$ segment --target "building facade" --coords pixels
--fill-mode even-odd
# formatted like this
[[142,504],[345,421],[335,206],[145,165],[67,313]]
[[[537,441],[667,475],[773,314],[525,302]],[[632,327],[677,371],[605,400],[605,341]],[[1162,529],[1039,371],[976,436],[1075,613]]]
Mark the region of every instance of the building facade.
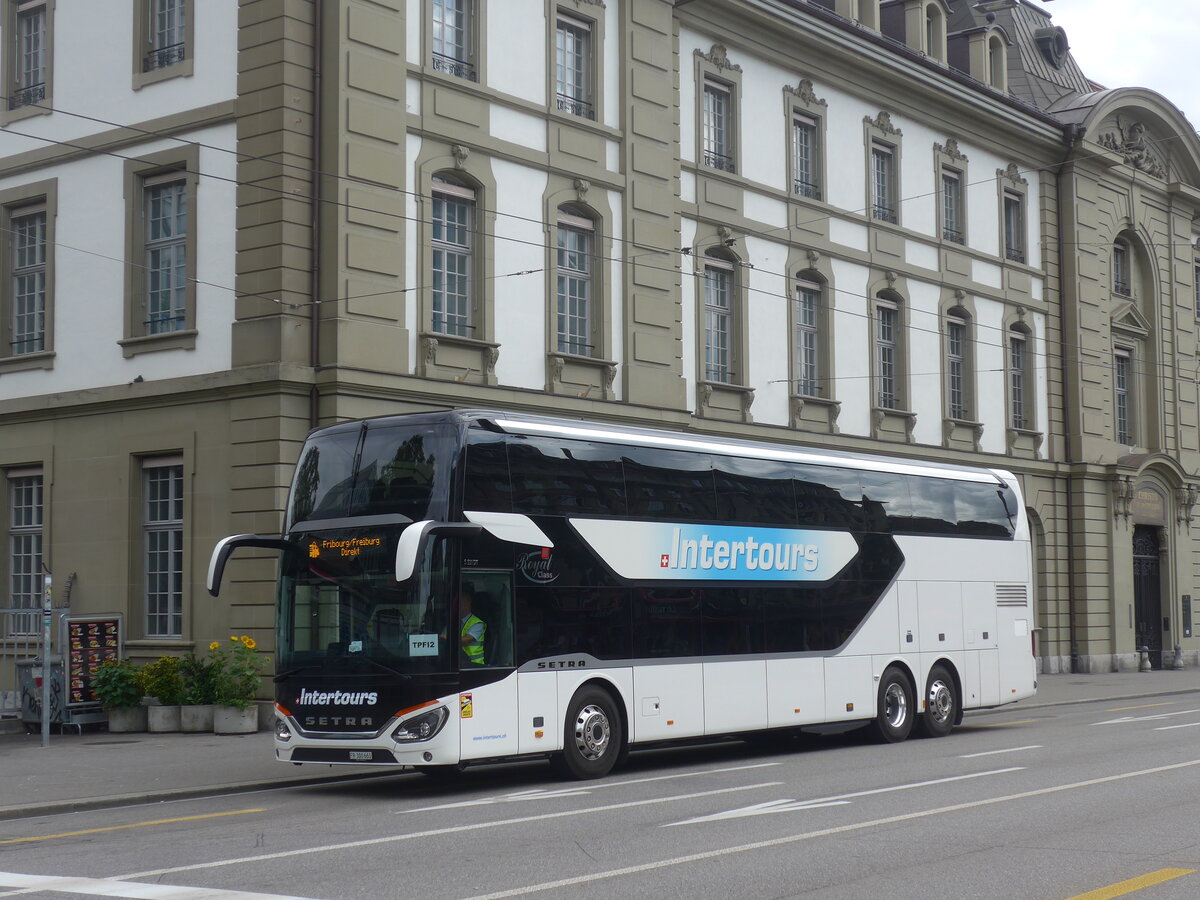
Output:
[[[124,19],[83,0],[4,0],[0,231],[0,469],[4,469],[5,607],[37,608],[42,568],[54,572],[57,602],[73,611],[122,614],[129,657],[186,652],[232,630],[272,645],[274,558],[236,558],[219,602],[202,589],[213,543],[226,533],[277,533],[297,449],[311,427],[354,417],[459,406],[498,407],[1009,468],[1021,478],[1038,540],[1031,612],[1045,671],[1101,671],[1136,666],[1142,645],[1159,665],[1200,658],[1189,606],[1200,585],[1191,521],[1200,471],[1197,323],[1200,319],[1200,145],[1186,120],[1165,98],[1141,89],[1103,90],[1087,80],[1046,12],[1028,0],[563,0],[128,0]],[[9,614],[0,664],[30,645],[31,617]]]

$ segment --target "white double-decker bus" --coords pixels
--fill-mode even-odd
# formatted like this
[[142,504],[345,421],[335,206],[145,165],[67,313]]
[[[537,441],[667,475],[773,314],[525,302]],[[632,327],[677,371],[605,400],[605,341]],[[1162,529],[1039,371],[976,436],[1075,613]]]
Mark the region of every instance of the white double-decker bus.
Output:
[[279,549],[275,750],[284,763],[410,765],[435,773],[479,761],[546,756],[575,778],[603,777],[631,747],[672,740],[788,729],[832,730],[867,725],[884,741],[903,741],[915,727],[929,736],[946,736],[967,710],[995,706],[1032,696],[1036,688],[1031,639],[1031,540],[1017,480],[1005,472],[502,412],[462,411],[377,418],[325,427],[309,436],[296,467],[282,536],[238,535],[220,541],[210,562],[209,590],[216,595],[229,553],[246,546]]

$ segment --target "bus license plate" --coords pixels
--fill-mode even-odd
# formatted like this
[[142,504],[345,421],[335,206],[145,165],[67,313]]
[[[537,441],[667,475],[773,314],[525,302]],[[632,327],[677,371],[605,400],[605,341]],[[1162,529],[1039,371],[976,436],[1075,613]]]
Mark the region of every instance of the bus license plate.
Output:
[[373,753],[370,751],[355,751],[351,750],[349,753],[349,757],[351,761],[371,761],[373,758]]

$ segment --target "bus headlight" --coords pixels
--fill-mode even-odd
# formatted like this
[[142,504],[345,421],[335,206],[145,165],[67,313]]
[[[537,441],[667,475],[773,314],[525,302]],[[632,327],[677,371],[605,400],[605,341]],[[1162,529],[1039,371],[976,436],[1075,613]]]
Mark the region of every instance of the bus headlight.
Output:
[[438,734],[448,719],[448,710],[443,705],[434,709],[403,721],[392,733],[392,738],[398,742],[417,742],[429,740]]
[[288,724],[285,720],[277,718],[275,722],[275,736],[277,740],[284,742],[289,741],[292,736],[290,728]]

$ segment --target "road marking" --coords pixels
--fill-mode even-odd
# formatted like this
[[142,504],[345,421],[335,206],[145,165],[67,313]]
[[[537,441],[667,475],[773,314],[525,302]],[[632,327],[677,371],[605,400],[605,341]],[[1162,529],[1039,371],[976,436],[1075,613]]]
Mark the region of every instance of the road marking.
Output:
[[607,805],[538,814],[502,820],[467,824],[294,850],[219,860],[132,873],[115,877],[123,880],[154,877],[189,871],[281,859],[333,851],[394,843],[422,838],[482,830],[499,827],[583,815],[589,815],[599,812],[706,797],[779,786],[782,782],[764,783],[732,787],[661,798],[650,798]]
[[265,812],[266,808],[254,808],[250,809],[188,816],[88,829],[49,835],[0,840],[0,845],[35,842],[66,838],[84,835],[192,821],[255,813]]
[[1066,900],[1108,900],[1125,895],[1190,874],[1195,873],[1195,869],[1165,868],[1138,877],[1110,885],[1106,887],[1085,893],[1076,895]]
[[1155,730],[1170,730],[1182,728],[1187,728],[1200,726],[1200,722],[1193,723],[1190,723],[1178,725],[1166,726],[1161,726],[1154,729]]
[[987,724],[971,725],[967,728],[994,728],[1005,727],[1013,725],[1029,724],[1038,721],[1034,719],[1028,719],[1024,720],[1020,720],[1005,722]]
[[1165,702],[1115,708],[1108,709],[1109,712],[1124,711],[1173,705],[1177,701],[1172,701],[1168,702]]
[[604,782],[583,787],[572,787],[557,789],[542,789],[538,788],[512,792],[508,794],[458,802],[397,811],[397,814],[409,814],[418,812],[440,810],[514,802],[572,797],[587,795],[596,790],[684,778],[777,766],[781,763],[760,763],[730,767],[619,781]]
[[960,755],[960,758],[967,759],[980,757],[1034,749],[1041,749],[1044,745],[1027,745],[1025,746],[985,751],[969,754]]
[[1124,717],[1100,722],[1092,723],[1093,726],[1101,725],[1124,724],[1132,722],[1136,722],[1160,720],[1176,716],[1189,714],[1200,713],[1200,709],[1189,709],[1138,717]]
[[482,895],[476,895],[471,900],[502,900],[527,894],[576,885],[664,868],[715,859],[739,853],[788,845],[809,840],[983,807],[1119,781],[1142,776],[1200,766],[1200,758],[1190,761],[1027,791],[905,814],[838,826],[652,862]]
[[993,775],[1004,774],[1023,770],[1026,767],[1012,767],[1003,769],[987,771],[899,785],[800,801],[785,799],[759,804],[753,806],[667,824],[660,827],[667,827],[733,818],[848,804],[850,799],[978,778]]
[[285,895],[159,884],[129,883],[114,879],[50,876],[0,872],[0,886],[18,888],[22,890],[0,894],[0,897],[35,892],[57,892],[95,896],[133,898],[137,900],[305,900],[301,898]]

